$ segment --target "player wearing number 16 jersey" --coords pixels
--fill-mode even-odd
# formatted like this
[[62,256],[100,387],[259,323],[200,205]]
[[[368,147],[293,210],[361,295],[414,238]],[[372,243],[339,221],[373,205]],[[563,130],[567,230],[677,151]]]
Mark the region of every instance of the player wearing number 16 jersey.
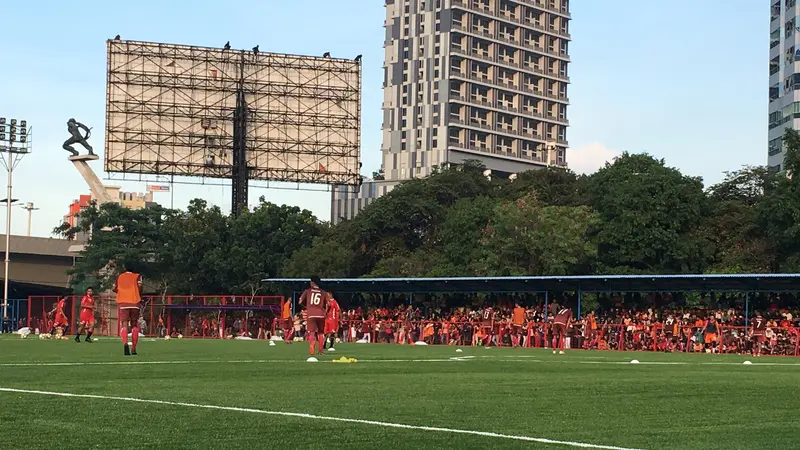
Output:
[[300,305],[306,305],[307,323],[306,327],[308,338],[310,344],[309,355],[315,355],[315,345],[317,345],[317,353],[322,356],[325,337],[324,332],[329,300],[329,294],[319,287],[320,280],[318,276],[311,277],[310,287],[304,291],[299,301]]
[[553,327],[553,353],[555,354],[558,349],[558,354],[564,354],[565,341],[567,329],[572,325],[573,314],[571,309],[561,307],[555,303],[552,308],[555,312]]

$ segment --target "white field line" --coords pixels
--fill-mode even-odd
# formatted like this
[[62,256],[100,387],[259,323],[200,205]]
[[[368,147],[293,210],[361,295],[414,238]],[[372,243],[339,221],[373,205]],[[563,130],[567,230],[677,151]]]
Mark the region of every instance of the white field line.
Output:
[[257,409],[232,407],[145,399],[136,398],[55,392],[9,388],[0,387],[0,392],[76,398],[92,399],[175,406],[191,408],[228,411],[298,418],[370,425],[387,428],[393,428],[455,434],[469,435],[519,441],[524,441],[583,448],[614,450],[641,450],[639,449],[557,440],[517,435],[512,435],[488,432],[438,427],[420,426],[369,420],[344,418],[292,412],[272,411]]
[[[0,363],[0,367],[43,367],[102,366],[169,365],[232,364],[271,364],[306,363],[305,359],[276,359],[268,360],[185,360],[163,361],[144,361],[138,360],[130,361],[61,362]],[[510,362],[576,364],[607,365],[628,365],[631,361],[604,361],[561,359],[535,359],[530,356],[498,356],[480,356],[481,359],[489,359],[493,361]],[[427,359],[359,359],[357,363],[417,363],[440,362],[462,362],[475,361],[474,356]],[[743,362],[698,362],[640,361],[639,365],[659,365],[700,366],[704,365],[717,366],[741,366]],[[800,362],[796,363],[764,362],[753,362],[750,366],[800,366]],[[334,361],[324,360],[321,363],[330,363]]]
[[[629,365],[631,361],[607,361],[559,359],[533,359],[529,356],[482,356],[479,358],[484,358],[491,359],[495,361],[512,362],[551,363],[573,364],[610,365]],[[705,365],[716,366],[741,366],[744,362],[697,362],[675,361],[640,361],[638,365],[668,365],[691,366],[701,366]],[[800,362],[794,363],[766,362],[752,362],[751,366],[800,366]]]
[[[180,365],[203,364],[255,364],[286,363],[306,363],[305,359],[296,359],[276,360],[186,360],[164,361],[109,361],[87,362],[40,362],[18,363],[0,363],[0,367],[36,367],[59,366],[89,366],[144,365]],[[358,360],[358,363],[377,363],[400,362],[449,362],[468,361],[461,359],[371,359],[367,360]],[[321,361],[324,362],[333,362],[331,361]]]

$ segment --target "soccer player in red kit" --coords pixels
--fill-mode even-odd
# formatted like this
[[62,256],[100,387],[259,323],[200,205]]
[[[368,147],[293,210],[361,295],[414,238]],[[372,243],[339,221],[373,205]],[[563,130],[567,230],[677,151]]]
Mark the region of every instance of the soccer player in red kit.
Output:
[[327,348],[334,349],[336,335],[338,332],[340,327],[341,313],[340,307],[337,301],[331,296],[328,307],[328,313],[326,317],[324,333],[328,338],[328,344]]
[[320,279],[316,276],[312,276],[310,283],[310,287],[304,291],[299,301],[300,304],[306,306],[307,321],[307,333],[310,344],[309,354],[313,356],[315,353],[315,344],[317,347],[317,353],[322,356],[325,337],[324,333],[325,323],[325,318],[327,314],[329,298],[329,294],[319,287]]
[[51,313],[55,313],[53,325],[51,331],[50,335],[55,335],[56,329],[61,328],[63,333],[63,329],[67,327],[68,323],[68,320],[65,314],[66,304],[66,298],[61,298],[57,303]]
[[553,353],[555,354],[557,349],[559,354],[564,354],[564,348],[565,344],[566,332],[572,322],[573,315],[571,309],[567,308],[563,308],[557,305],[553,305],[553,308],[556,312],[553,325]]
[[482,315],[482,327],[484,332],[485,338],[484,343],[485,347],[489,347],[491,342],[494,326],[495,312],[491,307],[487,305],[484,309]]
[[763,343],[765,339],[765,335],[766,325],[767,321],[762,317],[760,312],[756,312],[756,316],[752,320],[752,328],[753,352],[753,356],[761,356],[762,349]]
[[79,318],[79,326],[75,338],[75,342],[80,343],[80,336],[85,331],[86,333],[85,342],[91,343],[92,342],[91,338],[95,323],[94,312],[95,300],[93,296],[93,287],[88,287],[81,301],[81,308]]

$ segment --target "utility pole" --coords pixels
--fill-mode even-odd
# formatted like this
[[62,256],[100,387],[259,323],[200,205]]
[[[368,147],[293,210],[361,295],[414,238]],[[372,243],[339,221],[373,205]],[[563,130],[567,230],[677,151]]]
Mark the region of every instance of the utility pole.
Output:
[[33,202],[27,202],[22,208],[28,211],[28,215],[27,236],[29,237],[31,236],[32,220],[32,213],[34,210],[38,210],[41,208],[35,208]]

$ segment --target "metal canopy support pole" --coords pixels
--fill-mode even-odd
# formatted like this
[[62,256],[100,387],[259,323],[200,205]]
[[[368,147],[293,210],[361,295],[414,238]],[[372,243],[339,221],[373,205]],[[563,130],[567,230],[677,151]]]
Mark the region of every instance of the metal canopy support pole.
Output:
[[544,320],[545,324],[548,320],[549,306],[549,291],[545,290],[545,303]]
[[745,296],[745,327],[747,328],[749,325],[749,292],[747,292]]
[[582,294],[582,290],[580,286],[578,287],[577,298],[577,314],[576,319],[580,321],[581,315],[581,308]]

